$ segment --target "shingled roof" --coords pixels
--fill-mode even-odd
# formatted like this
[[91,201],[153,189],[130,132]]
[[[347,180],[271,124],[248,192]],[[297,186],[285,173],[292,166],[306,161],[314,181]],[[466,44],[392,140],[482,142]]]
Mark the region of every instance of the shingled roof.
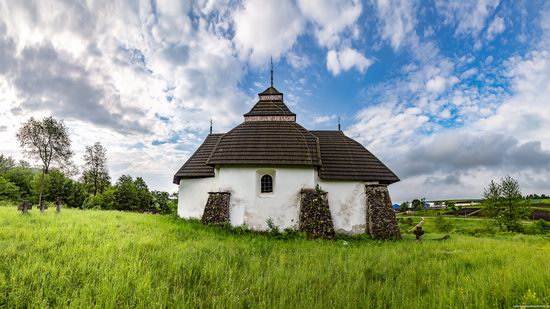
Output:
[[219,165],[263,166],[310,166],[319,168],[320,179],[335,180],[376,181],[385,184],[389,184],[399,181],[398,177],[376,157],[359,143],[345,135],[340,131],[309,131],[295,122],[295,114],[290,111],[283,101],[282,94],[273,87],[270,87],[260,94],[260,101],[245,115],[245,121],[225,134],[210,134],[204,142],[174,176],[174,183],[178,184],[181,178],[215,177],[214,166]]
[[259,100],[252,108],[248,113],[244,114],[245,117],[252,116],[296,116],[296,114],[292,113],[286,105],[283,100],[283,94],[273,87],[269,87],[269,88],[259,94]]
[[181,178],[193,178],[214,177],[214,168],[206,164],[207,160],[211,154],[215,146],[223,134],[210,134],[189,159],[185,163],[178,171],[174,176],[173,183],[178,184]]
[[340,131],[309,131],[319,138],[322,165],[320,169],[320,178],[330,180],[347,180],[378,181],[384,184],[390,184],[399,181],[398,177],[376,157],[359,143],[352,139],[346,136]]
[[221,137],[206,164],[213,165],[222,164],[253,165],[268,165],[317,166],[321,165],[317,139],[314,135],[298,124],[294,122],[278,121],[256,121],[242,123]]

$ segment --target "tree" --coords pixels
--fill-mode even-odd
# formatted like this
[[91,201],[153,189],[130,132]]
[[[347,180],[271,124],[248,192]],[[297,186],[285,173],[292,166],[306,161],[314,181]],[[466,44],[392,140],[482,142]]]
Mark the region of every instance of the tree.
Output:
[[106,149],[100,142],[96,142],[93,146],[86,146],[86,150],[84,155],[85,169],[82,176],[84,182],[93,194],[95,196],[98,192],[103,194],[103,190],[110,184],[110,178],[107,165]]
[[152,204],[153,200],[151,193],[150,193],[147,185],[144,180],[140,177],[137,177],[134,183],[137,193],[137,206],[139,210],[146,210],[151,209]]
[[19,189],[15,184],[0,176],[0,200],[4,200],[15,201],[19,199],[20,198],[20,194]]
[[41,212],[45,211],[42,201],[44,176],[48,174],[52,163],[56,163],[63,167],[71,164],[70,160],[73,154],[70,148],[71,144],[68,131],[63,121],[59,121],[50,116],[38,121],[32,117],[19,128],[17,136],[24,153],[30,157],[41,161],[42,167],[39,201]]
[[115,185],[116,190],[115,195],[114,208],[118,210],[136,210],[138,206],[138,195],[136,187],[134,182],[131,176],[127,175],[122,175],[117,181]]
[[501,230],[514,231],[521,231],[521,220],[527,217],[529,213],[529,202],[522,197],[518,181],[508,175],[499,182],[501,183],[496,183],[492,180],[484,191],[484,203],[489,213],[494,219]]
[[412,208],[417,211],[419,210],[423,210],[424,208],[424,204],[421,200],[417,199],[414,199],[412,202]]
[[3,174],[7,172],[12,168],[15,167],[15,162],[12,157],[8,156],[4,156],[3,154],[0,154],[0,174]]
[[409,208],[410,207],[410,203],[408,201],[406,202],[401,203],[400,207],[400,211],[402,212],[406,212]]

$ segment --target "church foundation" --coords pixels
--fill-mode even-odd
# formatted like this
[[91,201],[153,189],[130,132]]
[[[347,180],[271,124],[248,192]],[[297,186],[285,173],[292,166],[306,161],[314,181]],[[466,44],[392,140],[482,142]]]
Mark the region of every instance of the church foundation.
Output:
[[315,238],[334,238],[335,234],[334,227],[329,207],[329,203],[327,197],[327,192],[311,189],[301,189],[301,194],[299,222],[299,230],[306,233],[308,237]]
[[230,223],[229,211],[230,201],[230,192],[208,192],[209,196],[202,216],[201,221],[204,224],[222,225]]
[[383,185],[367,185],[366,188],[367,230],[370,236],[374,239],[386,240],[391,239],[401,239],[400,232],[396,220],[395,212],[392,208],[391,201],[387,186]]

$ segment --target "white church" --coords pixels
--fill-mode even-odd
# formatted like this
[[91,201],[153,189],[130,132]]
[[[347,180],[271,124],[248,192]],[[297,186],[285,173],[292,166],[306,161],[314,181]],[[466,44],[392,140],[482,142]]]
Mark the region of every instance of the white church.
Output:
[[[345,135],[340,130],[330,131],[309,131],[296,122],[296,116],[284,103],[283,95],[272,85],[259,95],[259,100],[244,117],[245,121],[226,133],[208,135],[202,144],[174,175],[173,182],[179,186],[178,215],[183,218],[202,218],[210,198],[215,194],[226,196],[226,218],[232,226],[246,225],[253,230],[267,230],[269,221],[281,228],[298,228],[300,219],[301,193],[303,189],[319,189],[326,193],[335,233],[358,234],[369,232],[368,225],[385,224],[395,224],[395,216],[391,208],[387,186],[398,181],[398,177],[376,157],[359,143]],[[376,206],[382,209],[382,220],[377,217]]]

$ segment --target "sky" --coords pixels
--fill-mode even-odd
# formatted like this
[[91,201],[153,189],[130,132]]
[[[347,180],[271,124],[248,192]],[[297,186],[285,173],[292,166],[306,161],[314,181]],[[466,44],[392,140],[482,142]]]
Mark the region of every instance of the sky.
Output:
[[214,124],[214,132],[225,132],[243,121],[243,116],[257,100],[257,94],[269,86],[269,57],[274,58],[274,86],[285,95],[285,102],[298,116],[298,122],[308,129],[335,130],[340,117],[344,133],[360,142],[396,173],[402,180],[389,188],[395,203],[422,197],[428,199],[479,198],[489,182],[510,175],[518,180],[524,193],[550,193],[550,1],[478,0],[444,1],[374,0],[370,1],[292,0],[108,1],[20,1],[0,0],[0,153],[23,159],[15,134],[22,123],[31,117],[53,116],[64,121],[70,131],[75,164],[81,164],[85,147],[98,141],[107,147],[110,172],[114,180],[124,174],[143,177],[153,190],[177,191],[171,177],[208,135],[210,118]]

